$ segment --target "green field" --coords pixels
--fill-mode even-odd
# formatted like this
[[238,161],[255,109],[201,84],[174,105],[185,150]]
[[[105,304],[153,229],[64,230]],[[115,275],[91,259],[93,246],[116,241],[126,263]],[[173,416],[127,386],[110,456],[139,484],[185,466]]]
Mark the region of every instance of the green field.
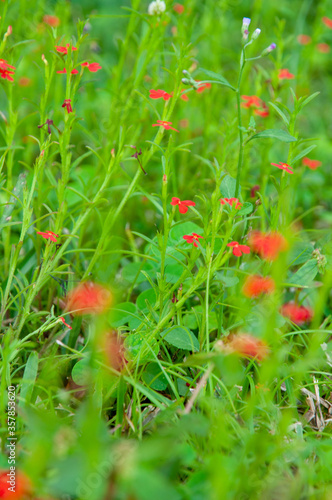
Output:
[[0,430],[0,500],[332,500],[332,221],[331,70],[332,0],[185,0],[173,1],[109,0],[1,0],[0,5],[0,220],[1,231]]

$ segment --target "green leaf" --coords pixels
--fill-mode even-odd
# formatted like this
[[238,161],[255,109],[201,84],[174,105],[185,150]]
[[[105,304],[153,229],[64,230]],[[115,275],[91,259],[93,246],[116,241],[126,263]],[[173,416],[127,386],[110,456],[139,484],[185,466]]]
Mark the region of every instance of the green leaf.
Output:
[[299,160],[305,156],[307,156],[312,150],[316,148],[316,145],[311,145],[296,156],[291,160],[291,165]]
[[268,104],[277,112],[284,122],[287,127],[289,124],[289,119],[281,110],[275,103],[269,102]]
[[315,92],[315,93],[307,97],[304,101],[300,103],[299,109],[301,110],[308,104],[316,97],[321,93],[319,92]]
[[87,384],[90,378],[89,362],[87,358],[82,358],[84,359],[79,360],[74,366],[71,373],[73,381],[78,385],[83,386]]
[[112,309],[111,314],[111,318],[110,322],[111,326],[116,327],[122,326],[123,325],[127,323],[133,318],[133,314],[136,314],[136,307],[133,303],[127,302],[126,302],[118,304],[115,308]]
[[288,278],[290,283],[296,285],[300,286],[304,286],[309,285],[310,282],[314,280],[319,270],[318,268],[318,264],[316,259],[311,259],[298,269],[298,271]]
[[237,215],[247,215],[253,212],[254,208],[252,204],[249,202],[245,202],[240,210],[236,211]]
[[39,360],[37,352],[33,351],[29,357],[24,371],[20,393],[20,402],[19,406],[22,407],[26,405],[30,402],[35,382],[37,377],[38,369],[38,362]]
[[199,343],[197,338],[189,329],[182,327],[176,326],[167,329],[161,333],[161,336],[170,344],[180,349],[194,351],[199,351]]
[[144,382],[153,389],[158,391],[162,391],[166,389],[168,382],[165,376],[158,363],[149,363],[146,368],[142,376]]
[[215,80],[220,84],[228,87],[235,91],[236,89],[222,76],[212,71],[204,69],[205,68],[202,68],[198,69],[209,77]]
[[235,196],[236,185],[236,181],[234,178],[227,174],[222,180],[220,184],[220,189],[222,196],[227,198],[231,198]]
[[166,280],[167,282],[175,284],[179,279],[182,273],[183,269],[183,267],[177,264],[173,265],[167,265],[165,270],[165,274]]
[[297,139],[289,134],[288,132],[281,129],[268,129],[254,135],[248,139],[247,143],[254,139],[267,138],[277,139],[281,141],[286,143],[295,142]]
[[[125,338],[124,345],[130,358],[133,359],[137,357],[144,346],[146,346],[146,341],[143,336],[145,334],[139,333],[134,333],[129,335]],[[152,358],[154,359],[152,353],[148,352],[145,356],[141,356],[139,361],[141,365]],[[155,355],[158,355],[159,349],[158,345],[155,340],[150,343],[150,346]]]
[[157,299],[155,291],[151,288],[151,289],[146,290],[140,294],[137,298],[136,303],[138,309],[142,311],[147,311],[148,309],[146,302],[147,300],[152,308],[153,307],[154,307]]
[[123,279],[129,281],[131,285],[134,281],[137,284],[141,283],[145,281],[146,281],[146,277],[140,272],[143,270],[147,272],[152,271],[153,267],[150,263],[146,262],[147,263],[139,262],[134,262],[126,265],[122,270],[122,275]]

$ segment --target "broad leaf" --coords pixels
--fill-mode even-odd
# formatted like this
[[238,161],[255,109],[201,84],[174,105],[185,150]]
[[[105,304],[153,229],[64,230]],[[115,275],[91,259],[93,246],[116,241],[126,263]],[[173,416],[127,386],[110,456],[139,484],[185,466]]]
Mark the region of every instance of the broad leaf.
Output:
[[145,369],[144,373],[143,373],[142,377],[145,383],[153,389],[158,391],[162,391],[166,389],[168,382],[158,363],[149,363]]
[[249,138],[247,142],[249,142],[254,139],[266,138],[270,138],[279,140],[286,143],[295,142],[297,139],[289,134],[288,132],[280,129],[268,129],[263,131],[256,134]]
[[222,76],[212,71],[201,68],[200,67],[200,71],[207,75],[208,77],[212,78],[215,82],[228,87],[235,91],[236,89]]
[[197,338],[189,329],[182,327],[176,326],[168,329],[162,332],[161,335],[168,343],[180,349],[188,350],[193,351],[199,351],[199,343]]

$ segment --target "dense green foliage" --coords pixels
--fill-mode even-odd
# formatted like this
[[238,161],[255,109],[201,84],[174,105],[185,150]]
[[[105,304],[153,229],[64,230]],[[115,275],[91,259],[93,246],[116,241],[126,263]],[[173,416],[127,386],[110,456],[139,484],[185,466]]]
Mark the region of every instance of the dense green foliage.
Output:
[[[332,389],[331,290],[332,281],[331,64],[331,1],[185,0],[182,6],[167,0],[165,12],[153,14],[148,2],[36,0],[0,1],[0,185],[1,189],[0,498],[52,500],[207,500],[272,499],[299,500],[332,498]],[[15,434],[16,493],[8,493],[3,478],[9,467],[8,439]],[[241,19],[251,17],[246,47],[246,32]],[[193,201],[186,210],[179,200]],[[164,90],[156,100],[150,91]],[[15,392],[16,406],[8,404]]]

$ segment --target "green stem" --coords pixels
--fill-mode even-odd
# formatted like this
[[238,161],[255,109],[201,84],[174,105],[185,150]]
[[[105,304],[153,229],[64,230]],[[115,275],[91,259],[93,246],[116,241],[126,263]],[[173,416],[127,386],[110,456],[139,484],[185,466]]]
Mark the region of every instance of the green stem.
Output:
[[236,91],[237,105],[238,124],[239,134],[239,152],[237,170],[236,182],[235,197],[238,197],[239,192],[241,172],[243,164],[243,155],[244,151],[243,140],[242,121],[241,108],[241,95],[240,88],[242,77],[244,67],[246,62],[244,48],[241,53],[240,65],[240,69],[237,87]]

